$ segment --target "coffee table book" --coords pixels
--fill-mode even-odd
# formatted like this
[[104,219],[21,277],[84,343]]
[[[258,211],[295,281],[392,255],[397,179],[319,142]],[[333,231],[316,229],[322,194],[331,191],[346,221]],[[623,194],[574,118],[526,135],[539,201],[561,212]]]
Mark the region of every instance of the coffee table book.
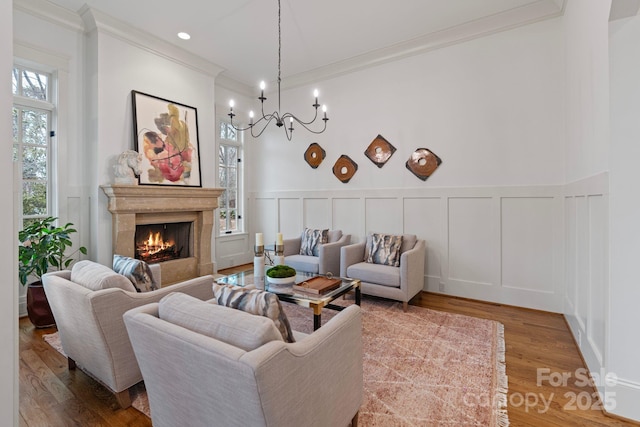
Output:
[[339,278],[314,277],[310,279],[300,283],[293,285],[293,290],[296,291],[305,292],[309,294],[317,294],[315,295],[324,294],[341,286],[342,280]]

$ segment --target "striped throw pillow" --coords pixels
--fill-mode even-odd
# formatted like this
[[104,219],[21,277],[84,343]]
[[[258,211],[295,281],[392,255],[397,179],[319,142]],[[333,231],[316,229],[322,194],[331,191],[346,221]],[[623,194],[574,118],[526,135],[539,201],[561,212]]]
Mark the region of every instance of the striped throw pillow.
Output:
[[146,292],[155,290],[159,287],[154,280],[148,264],[144,261],[116,254],[113,258],[113,270],[129,279],[138,292]]
[[251,314],[264,316],[270,318],[282,335],[283,341],[291,343],[295,341],[289,322],[277,296],[272,293],[256,289],[247,289],[242,287],[230,285],[222,285],[215,283],[213,285],[214,298],[218,305],[230,307],[247,312]]

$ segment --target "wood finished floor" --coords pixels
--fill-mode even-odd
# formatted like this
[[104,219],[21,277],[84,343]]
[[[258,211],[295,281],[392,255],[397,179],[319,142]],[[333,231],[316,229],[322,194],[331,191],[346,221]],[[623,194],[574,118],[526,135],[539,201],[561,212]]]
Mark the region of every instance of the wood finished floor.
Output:
[[[636,426],[640,424],[607,417],[598,409],[579,410],[595,391],[589,386],[578,387],[573,376],[565,386],[552,387],[547,380],[538,385],[537,368],[549,369],[551,373],[574,373],[584,366],[569,330],[561,315],[496,304],[473,301],[426,293],[422,293],[412,300],[411,304],[432,309],[501,321],[505,328],[507,374],[509,378],[509,403],[508,412],[511,426]],[[151,426],[150,420],[133,408],[119,409],[114,397],[104,388],[80,370],[68,371],[66,360],[42,339],[42,335],[54,332],[56,328],[36,329],[24,318],[19,321],[20,389],[20,426],[36,427],[97,426]],[[246,270],[247,265],[221,271],[225,274]],[[572,403],[571,396],[580,396],[581,401]],[[541,398],[550,403],[546,410]]]

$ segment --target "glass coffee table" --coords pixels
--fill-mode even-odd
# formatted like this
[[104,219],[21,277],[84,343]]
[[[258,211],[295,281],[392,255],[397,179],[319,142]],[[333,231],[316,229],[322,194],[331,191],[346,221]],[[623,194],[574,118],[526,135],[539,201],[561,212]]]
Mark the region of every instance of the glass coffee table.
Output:
[[[302,306],[312,308],[314,317],[314,330],[317,330],[321,325],[321,314],[323,308],[327,308],[340,311],[346,307],[332,304],[333,301],[351,291],[355,291],[355,304],[361,305],[361,297],[360,280],[356,279],[341,278],[341,283],[339,287],[326,293],[316,295],[298,291],[293,289],[293,284],[283,285],[276,285],[268,283],[265,276],[265,290],[276,294],[280,300],[296,304]],[[249,270],[216,279],[216,283],[241,286],[255,285],[253,270]],[[302,272],[298,272],[295,283],[302,283],[314,277],[320,276],[325,277],[321,275]]]

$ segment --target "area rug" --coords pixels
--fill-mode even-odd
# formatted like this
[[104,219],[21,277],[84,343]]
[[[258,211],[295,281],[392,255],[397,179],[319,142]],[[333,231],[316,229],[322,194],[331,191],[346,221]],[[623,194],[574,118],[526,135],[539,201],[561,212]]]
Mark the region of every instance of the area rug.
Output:
[[[507,380],[504,354],[505,350],[503,326],[498,322],[411,306],[403,313],[401,304],[379,299],[363,297],[364,398],[359,417],[359,426],[508,426],[507,403]],[[285,303],[284,307],[293,329],[302,332],[312,332],[312,315],[309,309]],[[135,387],[132,394],[133,406],[149,416],[147,396],[142,384]],[[331,310],[323,310],[323,324],[336,314]],[[45,335],[45,340],[56,347],[57,334]],[[339,302],[350,305],[353,301]]]

